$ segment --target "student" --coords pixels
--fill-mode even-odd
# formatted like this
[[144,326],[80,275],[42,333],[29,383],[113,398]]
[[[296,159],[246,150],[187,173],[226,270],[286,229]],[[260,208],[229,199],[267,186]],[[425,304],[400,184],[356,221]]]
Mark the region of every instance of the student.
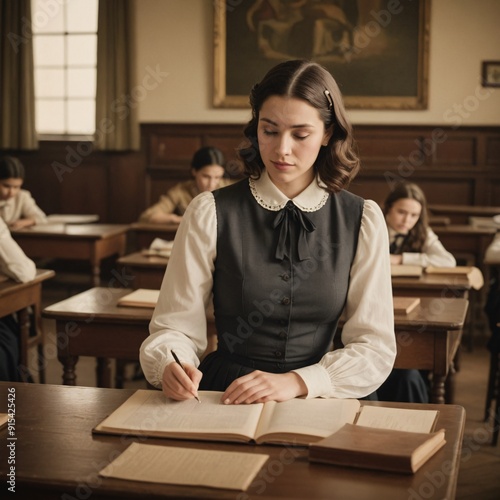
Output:
[[29,191],[21,189],[25,179],[25,170],[23,165],[18,158],[9,156],[5,156],[0,159],[0,216],[6,223],[10,229],[20,229],[47,222],[46,215],[38,206]]
[[[384,212],[389,234],[391,263],[395,265],[408,264],[425,266],[453,267],[457,264],[452,254],[446,251],[436,235],[428,225],[426,197],[419,186],[413,183],[403,181],[397,184],[386,200],[384,206]],[[413,370],[394,369],[387,379],[377,391],[378,400],[389,401],[423,403],[427,403],[429,399],[427,385],[420,371]]]
[[[36,267],[34,262],[26,256],[22,250],[13,239],[8,228],[3,220],[0,217],[0,275],[6,276],[18,282],[27,282],[35,278],[36,272]],[[10,315],[0,319],[0,381],[19,381],[21,380],[18,368],[19,360],[19,326],[14,316]]]
[[385,201],[384,212],[389,232],[391,264],[398,265],[403,264],[423,266],[452,267],[456,266],[456,259],[443,246],[436,235],[428,225],[427,205],[424,193],[416,184],[404,181],[397,184]]
[[159,202],[149,208],[142,213],[139,219],[140,222],[163,223],[180,223],[188,205],[195,196],[202,192],[215,190],[219,187],[223,187],[229,184],[228,180],[223,178],[225,173],[224,163],[225,163],[224,157],[221,151],[214,147],[203,147],[194,154],[191,164],[191,172],[193,179],[178,184],[169,190],[165,195],[161,196]]
[[[218,191],[199,194],[188,208],[177,233],[176,240],[150,327],[150,335],[141,346],[140,359],[147,380],[176,401],[194,397],[198,389],[223,391],[221,402],[231,404],[282,401],[301,396],[314,397],[361,398],[373,392],[388,376],[396,356],[387,232],[382,212],[375,202],[363,200],[344,189],[360,169],[351,129],[336,80],[321,66],[312,62],[296,60],[277,64],[251,92],[252,117],[244,131],[249,144],[238,151],[248,178]],[[218,339],[217,349],[198,362],[207,345],[205,312],[212,295]],[[342,331],[343,348],[332,351],[332,341],[343,310],[345,322]],[[186,374],[173,359],[172,349],[183,363]]]

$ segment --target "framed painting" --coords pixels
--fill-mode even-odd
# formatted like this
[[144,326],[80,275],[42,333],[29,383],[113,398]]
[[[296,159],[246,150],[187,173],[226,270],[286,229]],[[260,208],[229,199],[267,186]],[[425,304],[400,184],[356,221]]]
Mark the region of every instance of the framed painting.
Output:
[[482,87],[500,87],[500,61],[483,61],[482,66]]
[[339,85],[348,108],[367,109],[427,109],[430,12],[430,0],[254,0],[214,0],[214,106],[228,108],[249,108],[248,95],[252,86],[259,81],[270,68],[282,61],[290,59],[308,59],[320,63],[330,71]]

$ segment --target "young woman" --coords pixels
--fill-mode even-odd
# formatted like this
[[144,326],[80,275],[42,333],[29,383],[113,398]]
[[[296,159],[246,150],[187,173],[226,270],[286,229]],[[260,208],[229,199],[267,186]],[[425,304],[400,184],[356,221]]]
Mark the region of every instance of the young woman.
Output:
[[214,147],[203,147],[194,154],[191,164],[191,173],[194,179],[177,184],[160,198],[159,202],[152,206],[142,213],[139,219],[140,222],[163,223],[180,223],[188,205],[192,199],[202,192],[215,190],[219,187],[223,187],[229,184],[228,179],[224,179],[225,170],[224,166],[225,162],[224,156],[220,150]]
[[25,169],[21,162],[16,158],[10,156],[0,157],[0,217],[3,219],[10,229],[20,229],[47,222],[46,215],[38,206],[29,191],[21,189],[25,179]]
[[[396,355],[387,231],[381,210],[374,201],[366,201],[344,190],[359,168],[352,132],[337,84],[329,72],[315,62],[287,61],[272,68],[250,94],[252,117],[244,131],[249,145],[239,151],[248,178],[223,189],[198,195],[189,206],[179,228],[148,337],[140,348],[141,365],[148,381],[174,400],[192,399],[199,389],[223,391],[222,403],[233,404],[282,401],[301,396],[318,397],[361,398],[373,392],[388,376]],[[205,311],[212,296],[218,337],[218,349],[199,361],[207,345]],[[333,339],[343,310],[342,349],[332,350]],[[187,373],[173,360],[172,351],[179,357]]]
[[400,264],[419,265],[423,267],[431,266],[444,267],[456,267],[456,259],[443,246],[436,235],[428,225],[427,205],[424,193],[415,183],[403,182],[397,184],[386,200],[384,206],[384,212],[389,232],[391,260],[391,264],[399,265]]
[[[3,220],[0,217],[0,276],[5,276],[19,282],[26,282],[35,278],[36,272],[36,267],[33,261],[26,256],[23,251],[13,239],[8,228]],[[14,315],[4,317],[0,318],[0,380],[5,381],[17,381],[21,380],[18,368],[19,358],[19,326]]]

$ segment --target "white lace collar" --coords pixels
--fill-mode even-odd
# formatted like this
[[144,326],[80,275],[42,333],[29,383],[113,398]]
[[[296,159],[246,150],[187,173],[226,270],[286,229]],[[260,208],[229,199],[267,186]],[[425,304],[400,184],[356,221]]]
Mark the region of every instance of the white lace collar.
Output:
[[[282,210],[290,199],[277,188],[270,179],[266,170],[264,170],[259,179],[255,180],[250,178],[249,183],[252,194],[259,205],[268,210],[277,211]],[[307,188],[296,197],[292,199],[293,203],[304,212],[315,212],[324,206],[328,198],[329,194],[324,185],[318,176]]]

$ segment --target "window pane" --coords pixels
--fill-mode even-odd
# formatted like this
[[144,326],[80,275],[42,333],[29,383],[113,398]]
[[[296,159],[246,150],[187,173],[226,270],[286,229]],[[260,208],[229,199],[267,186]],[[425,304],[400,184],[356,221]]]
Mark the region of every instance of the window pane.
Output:
[[42,100],[38,99],[36,102],[36,129],[38,133],[65,133],[64,100]]
[[67,35],[68,51],[68,66],[95,66],[97,58],[97,35]]
[[32,12],[33,33],[60,33],[64,32],[64,11],[63,2],[51,0],[31,0]]
[[96,71],[93,67],[92,69],[68,69],[68,97],[86,97],[95,98],[96,90]]
[[35,67],[40,66],[64,66],[64,36],[60,35],[41,35],[34,37],[34,61]]
[[68,128],[67,133],[74,134],[93,134],[95,130],[95,100],[72,100],[68,101]]
[[56,97],[63,98],[65,94],[64,75],[64,69],[37,69],[35,72],[35,85],[37,97]]
[[67,16],[67,32],[97,32],[97,23],[98,5],[97,0],[70,0],[66,2]]

